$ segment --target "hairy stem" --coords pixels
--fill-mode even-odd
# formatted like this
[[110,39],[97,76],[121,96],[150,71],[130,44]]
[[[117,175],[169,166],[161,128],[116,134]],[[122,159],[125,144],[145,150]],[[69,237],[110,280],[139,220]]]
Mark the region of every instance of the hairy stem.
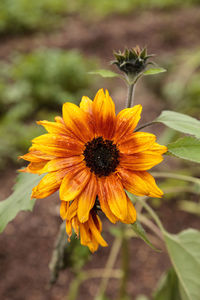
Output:
[[133,84],[129,84],[128,87],[128,93],[126,107],[129,108],[133,106],[134,100],[135,84],[134,82]]

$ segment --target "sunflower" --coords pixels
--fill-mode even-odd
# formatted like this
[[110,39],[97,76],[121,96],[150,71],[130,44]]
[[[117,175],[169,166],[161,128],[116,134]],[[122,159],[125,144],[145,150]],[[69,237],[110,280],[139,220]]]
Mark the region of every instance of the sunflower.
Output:
[[84,96],[81,101],[80,107],[68,102],[63,105],[63,118],[56,117],[55,122],[41,121],[37,123],[41,125],[49,132],[34,139],[28,153],[21,157],[31,163],[22,171],[40,174],[47,173],[32,192],[32,198],[44,198],[59,190],[61,203],[61,217],[66,220],[66,231],[70,237],[72,228],[81,235],[81,243],[87,245],[92,249],[96,249],[98,244],[105,246],[105,241],[100,239],[101,224],[96,212],[97,203],[109,220],[113,223],[120,221],[124,223],[134,223],[136,219],[136,211],[125,190],[139,196],[161,197],[163,193],[156,184],[154,178],[147,171],[163,160],[162,154],[168,151],[166,147],[156,143],[156,135],[144,132],[133,132],[140,119],[142,106],[138,105],[123,110],[116,115],[115,106],[107,90],[105,94],[102,88],[97,93],[93,101]]

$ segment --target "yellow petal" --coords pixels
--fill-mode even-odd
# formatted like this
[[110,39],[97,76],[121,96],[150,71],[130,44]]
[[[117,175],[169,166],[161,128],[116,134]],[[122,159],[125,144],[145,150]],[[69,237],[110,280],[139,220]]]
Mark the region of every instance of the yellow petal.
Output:
[[104,178],[98,178],[98,196],[100,204],[100,206],[102,210],[110,221],[113,223],[115,223],[119,220],[112,212],[108,204],[107,197],[106,193],[105,195],[104,184]]
[[83,190],[90,179],[91,173],[88,168],[86,168],[84,164],[80,164],[74,171],[68,172],[66,176],[64,178],[60,187],[60,199],[66,201],[71,201],[75,199]]
[[93,102],[89,97],[83,96],[81,101],[80,104],[80,108],[85,112],[90,114],[91,115],[92,115],[93,109]]
[[75,140],[69,137],[58,135],[49,134],[45,134],[33,139],[34,149],[49,155],[52,155],[56,157],[64,157],[76,155],[81,155],[83,151],[84,147],[84,144],[83,144],[77,140]]
[[42,121],[38,121],[37,124],[42,125],[49,133],[54,134],[66,135],[70,132],[68,132],[65,125],[61,123],[55,122],[51,122],[44,120]]
[[114,139],[116,143],[120,143],[124,139],[130,134],[133,132],[138,123],[139,122],[142,109],[142,107],[141,105],[137,105],[131,108],[127,108],[123,110],[118,113],[117,118],[116,131]]
[[162,162],[164,160],[163,159],[162,155],[155,153],[157,152],[151,153],[147,153],[148,150],[140,153],[132,154],[134,155],[129,155],[121,154],[120,157],[120,165],[121,167],[129,169],[133,171],[145,171],[150,169],[154,166]]
[[70,238],[72,234],[72,224],[71,219],[70,221],[66,221],[66,232],[68,235],[68,240],[70,243]]
[[[73,200],[72,202],[68,207],[68,209],[66,213],[66,219],[69,220],[70,220],[77,215],[78,203],[78,199]],[[68,202],[64,201],[66,203],[70,203]]]
[[89,217],[89,213],[92,208],[93,208],[95,201],[97,193],[97,185],[96,176],[93,174],[91,174],[91,176],[90,180],[85,188],[79,196],[78,199],[78,211],[77,213],[79,221],[82,222],[82,223],[87,221]]
[[42,174],[42,171],[44,167],[48,161],[43,160],[45,161],[36,162],[32,162],[24,169],[20,171],[22,172],[26,172],[38,174]]
[[32,194],[32,198],[44,198],[50,195],[58,190],[63,179],[66,174],[66,172],[65,170],[61,170],[63,171],[52,172],[44,176],[37,186],[33,188]]
[[118,173],[122,182],[124,188],[131,193],[138,196],[144,196],[157,197],[161,197],[163,193],[162,192],[157,186],[153,177],[147,172],[134,172],[130,170],[119,168]]
[[164,154],[168,150],[166,146],[161,145],[157,143],[154,143],[149,149],[144,152],[150,154],[156,154],[154,153],[160,154]]
[[107,90],[105,94],[104,93],[103,89],[102,89],[97,92],[97,93],[94,99],[93,104],[93,113],[95,125],[95,132],[96,136],[102,136],[105,138],[110,139],[114,136],[116,123],[115,108],[114,102],[112,100]]
[[101,181],[105,184],[101,185],[102,190],[100,192],[101,196],[99,197],[104,197],[108,203],[109,207],[112,212],[116,217],[117,218],[121,220],[125,219],[127,215],[127,199],[122,185],[119,179],[116,175],[111,174],[107,177],[106,177]]
[[125,139],[120,143],[118,147],[120,152],[126,154],[132,154],[136,153],[141,152],[148,149],[152,146],[156,139],[156,136],[153,134],[142,132],[136,132],[131,134],[130,135],[130,136]]
[[129,199],[127,195],[127,207],[128,207],[127,211],[127,215],[125,219],[123,221],[124,223],[129,224],[133,224],[136,220],[136,216],[137,216],[135,207],[134,206],[130,199]]
[[65,168],[69,168],[75,166],[83,161],[84,158],[83,155],[79,155],[81,156],[74,156],[63,158],[57,158],[50,161],[46,163],[44,167],[41,171],[43,173],[51,172],[60,170]]
[[66,218],[67,211],[69,207],[69,202],[61,201],[60,210],[60,215],[63,220],[67,219]]
[[149,196],[151,197],[155,197],[159,198],[163,196],[163,192],[162,191],[157,185],[153,176],[147,172],[137,172],[137,175],[141,177],[145,182],[149,190]]
[[27,161],[34,162],[40,162],[45,160],[47,161],[55,158],[55,156],[46,154],[41,152],[42,151],[39,151],[35,149],[33,148],[35,147],[30,147],[29,151],[31,151],[24,155],[19,157],[20,158],[21,158]]
[[108,246],[106,242],[101,235],[99,230],[98,229],[95,224],[92,216],[90,214],[89,222],[88,220],[89,227],[92,233],[92,234],[97,242],[102,246],[104,247]]
[[87,142],[92,139],[93,135],[93,131],[89,114],[85,112],[80,108],[74,104],[68,102],[63,105],[63,118],[66,126],[68,130],[72,132],[76,137],[79,140],[85,142],[83,143]]

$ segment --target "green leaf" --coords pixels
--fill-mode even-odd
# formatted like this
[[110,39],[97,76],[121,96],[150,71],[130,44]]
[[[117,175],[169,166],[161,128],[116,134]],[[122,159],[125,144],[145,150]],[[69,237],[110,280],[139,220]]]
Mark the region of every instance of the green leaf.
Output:
[[151,68],[147,70],[144,72],[143,71],[143,75],[153,75],[161,73],[166,72],[166,69],[165,69],[161,67],[157,68]]
[[188,137],[181,138],[175,142],[169,144],[168,147],[168,151],[172,154],[180,158],[188,160],[195,162],[200,163],[200,140],[190,136],[186,136]]
[[183,300],[199,300],[200,294],[200,235],[200,231],[193,229],[188,229],[176,235],[170,234],[165,231],[163,232],[169,255],[176,273],[179,280],[181,296]]
[[17,182],[14,187],[14,191],[13,192],[7,199],[0,202],[0,234],[4,230],[8,223],[13,220],[20,211],[27,210],[32,211],[33,208],[35,203],[35,199],[31,199],[31,196],[32,188],[38,184],[42,177],[35,174],[20,173],[17,177]]
[[171,111],[163,111],[160,116],[156,119],[155,118],[154,122],[160,122],[173,129],[177,131],[196,136],[198,138],[200,138],[200,121],[194,118],[187,115]]
[[160,250],[155,247],[149,240],[143,227],[139,221],[138,220],[133,224],[131,226],[132,228],[137,235],[139,237],[149,246],[154,250],[158,252],[160,252]]
[[119,77],[121,76],[117,73],[113,72],[109,70],[104,69],[101,69],[97,70],[88,72],[88,74],[95,75],[99,75],[104,78],[108,78]]
[[172,268],[164,274],[159,282],[157,289],[154,293],[153,298],[153,300],[167,300],[171,299],[176,300],[181,300],[179,288],[179,283],[178,278],[173,268]]

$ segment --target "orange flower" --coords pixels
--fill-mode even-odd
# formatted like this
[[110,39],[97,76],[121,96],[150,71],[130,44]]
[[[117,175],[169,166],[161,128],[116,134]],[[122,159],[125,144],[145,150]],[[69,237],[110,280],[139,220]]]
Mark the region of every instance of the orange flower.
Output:
[[108,246],[107,245],[107,244],[101,235],[102,228],[102,224],[100,219],[98,215],[96,214],[95,209],[92,209],[89,214],[89,217],[87,221],[83,223],[80,222],[77,215],[78,203],[78,199],[75,199],[71,204],[70,203],[65,201],[61,201],[60,212],[60,214],[63,220],[66,220],[66,231],[69,237],[68,240],[69,241],[72,234],[72,227],[74,230],[78,237],[79,235],[79,230],[80,232],[81,244],[89,247],[89,248],[91,252],[95,252],[98,248],[99,244],[104,247]]
[[[140,117],[142,106],[138,105],[122,110],[116,117],[115,106],[108,92],[100,89],[92,102],[88,97],[83,97],[79,107],[71,103],[64,103],[63,108],[63,118],[56,117],[55,122],[41,121],[37,123],[44,126],[48,133],[35,138],[29,152],[21,157],[31,163],[24,171],[39,174],[47,173],[40,182],[33,190],[32,198],[44,198],[59,190],[62,206],[65,201],[70,208],[75,201],[76,207],[74,218],[67,218],[68,228],[74,227],[77,233],[79,228],[87,228],[92,236],[96,238],[96,242],[102,244],[92,230],[92,223],[99,224],[98,217],[92,213],[98,200],[102,210],[112,223],[119,221],[126,223],[134,223],[136,219],[136,211],[124,189],[136,195],[143,196],[160,197],[164,194],[157,186],[154,179],[147,171],[163,160],[162,154],[166,152],[167,148],[156,143],[156,136],[152,134],[143,132],[134,132]],[[83,243],[88,245],[85,239],[81,238]],[[101,225],[96,225],[98,233]],[[92,246],[96,249],[95,242]],[[71,231],[67,230],[69,236]]]

